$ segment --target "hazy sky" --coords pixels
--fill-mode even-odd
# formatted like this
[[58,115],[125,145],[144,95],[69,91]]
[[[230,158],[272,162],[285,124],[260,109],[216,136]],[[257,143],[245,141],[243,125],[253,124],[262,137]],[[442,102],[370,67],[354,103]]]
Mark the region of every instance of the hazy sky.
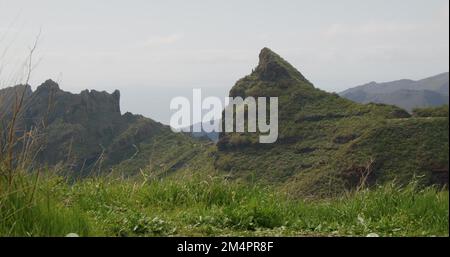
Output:
[[11,0],[0,0],[0,62],[3,68],[0,77],[3,86],[14,81],[26,56],[27,49],[42,30],[36,57],[39,61],[30,82],[34,88],[48,78],[56,79],[64,90],[78,92],[86,88],[110,91],[120,89],[122,98],[122,111],[133,111],[166,123],[170,117],[169,103],[172,96],[191,95],[191,88],[202,88],[205,95],[225,96],[236,80],[251,72],[257,63],[259,50],[266,46],[277,52],[302,72],[315,86],[328,91],[338,91],[372,81],[388,81],[403,78],[419,79],[449,70],[449,0],[336,0],[258,1],[232,0],[148,1],[124,1],[80,0],[76,1],[48,0],[31,1]]

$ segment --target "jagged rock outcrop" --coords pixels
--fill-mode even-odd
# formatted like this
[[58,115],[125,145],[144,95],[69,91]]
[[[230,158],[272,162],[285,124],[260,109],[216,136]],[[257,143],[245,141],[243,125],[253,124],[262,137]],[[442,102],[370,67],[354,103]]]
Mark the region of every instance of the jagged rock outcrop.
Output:
[[[0,108],[2,116],[2,122],[5,128],[12,114],[12,107],[17,95],[21,95],[25,91],[23,106],[20,113],[16,127],[18,136],[32,129],[37,129],[37,135],[34,139],[33,150],[36,154],[36,161],[41,164],[53,166],[58,164],[65,165],[64,169],[69,169],[79,173],[88,174],[94,170],[106,170],[134,156],[138,151],[141,143],[149,142],[154,139],[172,133],[168,127],[147,118],[129,113],[121,114],[120,107],[120,92],[116,90],[111,94],[94,90],[85,90],[78,94],[75,94],[61,90],[58,84],[51,80],[47,80],[33,91],[30,86],[18,86],[0,90],[0,96],[4,99],[0,103]],[[130,173],[142,166],[129,165],[128,168]]]

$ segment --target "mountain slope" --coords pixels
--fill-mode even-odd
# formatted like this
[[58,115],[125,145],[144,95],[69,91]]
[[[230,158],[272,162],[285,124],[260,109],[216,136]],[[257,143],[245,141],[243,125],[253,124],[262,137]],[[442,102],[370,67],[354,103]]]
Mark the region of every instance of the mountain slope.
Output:
[[340,95],[355,102],[364,103],[370,103],[368,102],[391,104],[396,105],[409,111],[411,111],[415,108],[432,107],[448,104],[449,90],[449,73],[443,73],[438,75],[417,81],[409,80],[400,80],[391,82],[381,83],[372,82],[364,85],[355,87],[341,92]]
[[[217,131],[217,129],[215,129],[215,131],[210,132],[206,132],[203,128],[204,124],[208,124],[206,123],[197,123],[195,124],[190,126],[186,128],[182,129],[182,131],[191,131],[189,132],[184,132],[195,138],[203,139],[204,140],[208,140],[213,142],[217,142],[218,140],[219,134]],[[196,126],[201,126],[201,131],[199,132],[194,132],[194,127],[198,127]],[[217,124],[220,124],[220,120],[216,120]]]
[[[433,119],[421,119],[411,118],[407,112],[394,106],[379,104],[359,104],[338,96],[317,89],[293,67],[270,49],[261,50],[259,63],[254,72],[238,81],[230,92],[230,96],[254,96],[279,97],[279,137],[275,144],[263,145],[258,143],[256,134],[221,133],[218,144],[218,151],[215,157],[215,167],[229,177],[240,180],[253,181],[277,185],[292,193],[299,195],[330,195],[337,194],[348,188],[352,188],[364,179],[364,167],[369,166],[370,174],[367,185],[390,180],[398,175],[402,183],[406,183],[416,174],[431,177],[433,164],[448,172],[448,127],[441,121],[449,118]],[[398,142],[390,141],[390,137],[400,140],[406,140],[409,136],[414,136],[403,143],[404,149],[397,149]],[[380,148],[372,148],[368,142],[375,139],[383,142]],[[390,126],[408,128],[408,135],[403,135],[401,130],[397,131]],[[433,129],[433,134],[428,133],[425,128],[429,124]],[[389,154],[394,154],[401,152],[401,156],[388,158]],[[350,149],[362,149],[355,153]],[[417,162],[413,163],[409,160],[417,158]],[[418,144],[426,147],[416,148]],[[417,156],[427,156],[422,159]],[[425,183],[431,183],[431,178]]]
[[[0,109],[2,113],[1,125],[6,128],[12,114],[12,107],[17,95],[21,95],[25,88],[24,105],[20,113],[16,129],[18,136],[22,136],[23,132],[38,128],[38,132],[31,151],[36,153],[35,159],[37,163],[51,166],[62,165],[64,170],[69,169],[77,175],[88,175],[99,172],[111,171],[132,175],[147,167],[154,154],[158,156],[156,163],[160,166],[158,170],[163,170],[164,165],[169,165],[168,169],[176,170],[182,167],[180,158],[184,155],[172,153],[182,148],[185,154],[198,153],[201,144],[185,135],[173,133],[169,127],[147,118],[129,113],[121,114],[120,109],[120,94],[118,90],[111,93],[85,90],[78,94],[62,91],[55,82],[48,80],[40,86],[33,92],[29,86],[18,86],[0,90]],[[178,166],[169,166],[173,163],[178,163]]]

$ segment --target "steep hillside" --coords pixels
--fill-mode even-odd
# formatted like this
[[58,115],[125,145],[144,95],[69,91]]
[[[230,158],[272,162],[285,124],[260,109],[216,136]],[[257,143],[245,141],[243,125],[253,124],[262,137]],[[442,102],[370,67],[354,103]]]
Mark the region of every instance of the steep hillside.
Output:
[[[438,169],[448,174],[448,131],[447,118],[425,119],[413,118],[405,111],[392,105],[374,104],[359,104],[338,96],[317,89],[299,72],[287,62],[269,49],[265,48],[261,52],[258,66],[251,74],[239,80],[230,91],[230,96],[275,96],[279,97],[279,135],[277,143],[264,145],[258,143],[257,135],[251,134],[221,133],[218,144],[218,150],[215,156],[215,167],[230,178],[248,181],[257,181],[277,185],[298,195],[331,195],[339,193],[348,188],[354,188],[360,184],[371,184],[387,181],[397,177],[401,183],[408,182],[414,175],[431,177],[434,170]],[[432,183],[430,178],[426,183]]]
[[438,106],[448,104],[449,90],[449,73],[443,73],[438,75],[417,81],[409,80],[400,80],[391,82],[379,83],[373,82],[346,90],[340,93],[340,95],[355,102],[364,103],[372,102],[396,105],[411,112],[414,108]]

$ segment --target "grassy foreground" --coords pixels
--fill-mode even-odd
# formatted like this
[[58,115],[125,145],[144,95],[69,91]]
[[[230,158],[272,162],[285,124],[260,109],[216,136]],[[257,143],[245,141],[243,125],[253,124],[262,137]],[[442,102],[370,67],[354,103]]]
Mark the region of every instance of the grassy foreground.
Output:
[[1,180],[0,203],[0,236],[63,236],[69,233],[76,233],[82,236],[227,236],[235,235],[264,236],[365,236],[370,233],[376,233],[382,236],[449,236],[449,191],[442,191],[432,188],[418,189],[413,185],[401,189],[391,185],[349,194],[340,198],[321,200],[293,200],[279,193],[257,186],[246,186],[211,178],[180,181],[167,180],[144,183],[103,178],[88,179],[70,184],[60,177],[52,176],[46,178],[21,175],[16,177],[13,187],[5,191],[6,181]]

